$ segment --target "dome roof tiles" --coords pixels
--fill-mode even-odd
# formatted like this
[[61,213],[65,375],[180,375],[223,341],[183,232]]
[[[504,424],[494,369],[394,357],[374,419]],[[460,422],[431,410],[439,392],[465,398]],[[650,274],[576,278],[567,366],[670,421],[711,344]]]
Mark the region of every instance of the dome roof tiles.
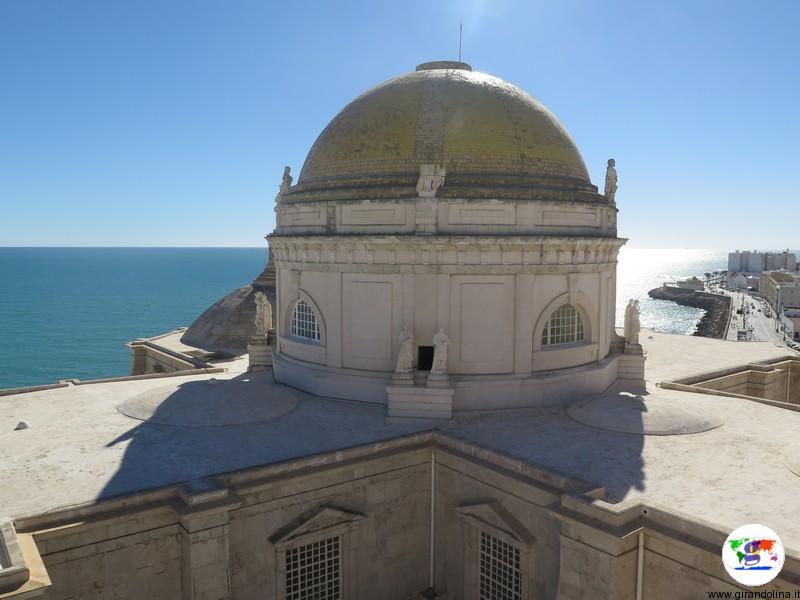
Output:
[[322,132],[310,151],[290,197],[327,190],[385,186],[402,188],[415,185],[421,164],[440,164],[447,169],[448,183],[463,180],[473,184],[527,186],[596,192],[577,147],[564,127],[546,107],[518,87],[493,76],[460,68],[447,68],[459,63],[430,63],[419,66],[417,71],[396,77],[369,90],[347,105]]

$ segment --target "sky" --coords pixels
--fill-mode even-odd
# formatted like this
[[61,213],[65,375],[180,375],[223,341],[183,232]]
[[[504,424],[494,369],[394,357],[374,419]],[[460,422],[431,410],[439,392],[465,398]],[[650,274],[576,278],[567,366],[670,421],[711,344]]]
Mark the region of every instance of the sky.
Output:
[[285,1],[213,0],[0,0],[0,246],[261,246],[274,225],[273,201],[285,164],[297,175],[315,138],[338,111],[364,90],[427,61],[457,58],[459,17],[463,19],[463,61],[522,87],[549,107],[568,129],[580,149],[594,183],[602,188],[606,159],[615,157],[619,176],[619,234],[636,248],[799,248],[797,178],[800,134],[800,37],[800,1],[671,0],[662,2],[565,0]]

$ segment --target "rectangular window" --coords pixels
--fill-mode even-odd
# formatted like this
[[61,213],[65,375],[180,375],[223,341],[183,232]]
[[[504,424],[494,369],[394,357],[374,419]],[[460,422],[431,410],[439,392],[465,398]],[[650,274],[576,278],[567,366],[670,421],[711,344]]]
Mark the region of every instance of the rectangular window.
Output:
[[480,563],[479,582],[480,600],[522,600],[521,558],[519,549],[499,539],[484,532],[480,533]]
[[333,537],[291,549],[286,551],[286,600],[341,600],[341,568],[340,537]]

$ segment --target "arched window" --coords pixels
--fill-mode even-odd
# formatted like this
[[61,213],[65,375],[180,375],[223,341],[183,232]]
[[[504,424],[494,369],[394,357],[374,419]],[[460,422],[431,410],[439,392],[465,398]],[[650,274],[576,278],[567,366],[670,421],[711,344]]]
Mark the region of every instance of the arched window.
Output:
[[572,305],[568,304],[564,304],[554,311],[544,328],[542,334],[541,346],[572,343],[584,340],[584,328],[581,316],[577,309]]
[[291,322],[291,335],[317,342],[320,342],[320,327],[316,316],[313,310],[309,304],[303,300],[299,300],[294,307]]

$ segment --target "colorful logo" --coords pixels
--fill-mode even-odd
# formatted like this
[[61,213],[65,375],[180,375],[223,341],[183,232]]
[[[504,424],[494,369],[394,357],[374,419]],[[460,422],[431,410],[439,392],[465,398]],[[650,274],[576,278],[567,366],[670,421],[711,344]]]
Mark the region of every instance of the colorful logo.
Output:
[[735,529],[727,538],[722,549],[722,560],[725,568],[731,577],[739,583],[749,586],[758,586],[766,584],[777,576],[783,567],[785,556],[783,544],[775,532],[765,526],[757,524],[748,524]]

